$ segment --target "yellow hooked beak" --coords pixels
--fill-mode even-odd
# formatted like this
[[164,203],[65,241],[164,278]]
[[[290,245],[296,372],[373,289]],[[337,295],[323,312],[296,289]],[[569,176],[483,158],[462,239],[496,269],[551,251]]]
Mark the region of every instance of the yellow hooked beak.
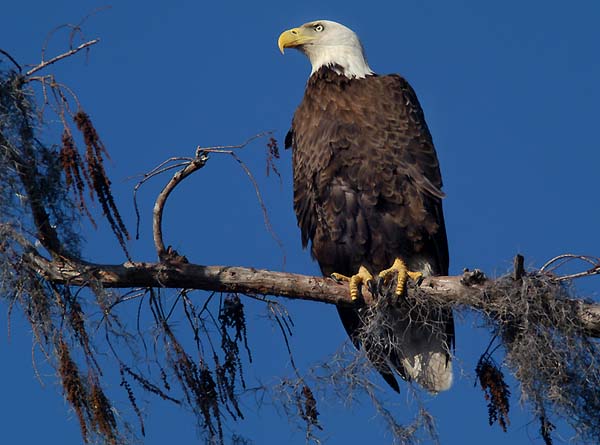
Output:
[[278,46],[282,54],[284,54],[284,48],[292,48],[300,46],[314,39],[314,37],[305,34],[305,30],[302,28],[293,28],[283,32],[279,37],[278,42]]

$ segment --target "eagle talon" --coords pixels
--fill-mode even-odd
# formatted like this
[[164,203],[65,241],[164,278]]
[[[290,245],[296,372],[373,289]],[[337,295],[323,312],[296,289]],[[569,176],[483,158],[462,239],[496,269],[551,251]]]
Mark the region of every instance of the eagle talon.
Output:
[[336,273],[331,274],[332,279],[338,282],[345,281],[349,282],[350,293],[351,299],[354,302],[358,300],[359,296],[359,286],[362,284],[366,284],[370,282],[373,278],[371,274],[364,266],[360,266],[358,273],[349,277],[342,274]]
[[346,276],[338,273],[333,272],[335,273],[330,274],[330,278],[334,280],[336,283],[340,284],[345,281],[349,281],[349,277]]
[[397,284],[395,294],[399,296],[403,295],[405,291],[407,282],[409,278],[417,283],[421,282],[423,278],[423,274],[420,272],[408,270],[406,263],[400,258],[396,258],[393,264],[390,268],[384,270],[379,273],[379,277],[386,282],[397,272]]
[[422,272],[414,271],[408,271],[407,273],[411,280],[415,282],[418,287],[423,281],[424,279],[423,273]]

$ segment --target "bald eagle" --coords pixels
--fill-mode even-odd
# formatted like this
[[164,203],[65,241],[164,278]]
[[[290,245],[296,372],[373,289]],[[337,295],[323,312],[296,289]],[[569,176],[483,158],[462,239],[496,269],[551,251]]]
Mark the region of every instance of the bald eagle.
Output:
[[[399,75],[377,75],[368,66],[360,40],[352,30],[336,22],[317,20],[283,32],[277,41],[281,52],[286,48],[297,48],[309,58],[312,68],[303,99],[294,115],[291,129],[286,138],[286,148],[293,148],[294,204],[304,248],[311,242],[312,256],[317,260],[324,275],[348,279],[353,300],[357,298],[359,286],[372,279],[372,273],[378,273],[384,280],[398,273],[397,293],[401,301],[407,279],[430,275],[447,275],[449,258],[442,206],[442,181],[436,152],[421,107],[411,86]],[[406,305],[391,304],[392,323],[377,333],[381,341],[363,342],[367,356],[391,387],[400,391],[394,372],[407,380],[413,379],[428,390],[435,393],[450,388],[452,381],[451,351],[454,340],[454,325],[451,311],[442,309],[428,313],[428,319],[411,320]],[[356,346],[360,348],[363,310],[357,303],[356,307],[337,307],[342,323]]]

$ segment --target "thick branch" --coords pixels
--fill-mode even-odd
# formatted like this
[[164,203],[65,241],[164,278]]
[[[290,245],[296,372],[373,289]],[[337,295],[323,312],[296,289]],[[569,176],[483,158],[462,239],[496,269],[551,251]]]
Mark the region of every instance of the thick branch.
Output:
[[[97,282],[107,288],[158,287],[191,289],[261,295],[271,295],[338,305],[352,305],[347,284],[339,284],[332,279],[241,267],[219,266],[204,266],[191,264],[141,263],[118,265],[86,264],[51,261],[31,251],[26,257],[30,264],[47,279],[56,283],[83,286],[88,286],[92,282]],[[469,306],[475,309],[483,308],[483,284],[464,284],[463,276],[426,277],[419,289],[429,296],[452,304]],[[580,317],[584,326],[591,336],[600,337],[600,305],[579,301],[580,309]],[[364,296],[367,302],[372,298],[368,292]]]

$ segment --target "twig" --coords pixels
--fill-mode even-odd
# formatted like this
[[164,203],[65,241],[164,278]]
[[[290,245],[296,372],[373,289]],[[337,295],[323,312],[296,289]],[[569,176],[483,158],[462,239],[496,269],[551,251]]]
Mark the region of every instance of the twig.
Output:
[[568,281],[579,278],[600,274],[600,265],[595,267],[582,272],[581,272],[570,274],[565,275],[555,278],[556,281]]
[[62,29],[66,28],[71,30],[69,34],[69,47],[72,51],[75,38],[78,35],[83,42],[85,38],[82,28],[83,25],[89,18],[102,11],[112,7],[108,5],[99,7],[93,10],[82,18],[77,24],[66,23],[55,27],[47,34],[42,46],[41,53],[41,59],[43,63],[45,60],[45,54],[49,43],[55,33]]
[[[160,163],[159,165],[154,168],[149,172],[142,175],[142,179],[134,186],[133,195],[134,210],[136,215],[136,239],[139,239],[139,230],[141,217],[137,200],[137,193],[138,191],[144,183],[153,177],[175,168],[184,167],[194,160],[191,158],[173,157]],[[166,165],[176,161],[183,161],[176,164]],[[131,179],[130,177],[125,179]]]
[[[556,256],[548,261],[540,268],[540,272],[548,272],[554,270],[567,262],[574,260],[580,260],[586,262],[590,264],[595,265],[600,263],[600,258],[590,256],[573,254],[562,254]],[[552,270],[549,266],[553,266]],[[559,263],[558,265],[555,263]]]
[[242,149],[255,140],[272,134],[272,131],[266,131],[254,135],[250,137],[244,142],[240,144],[234,145],[225,145],[215,146],[204,148],[199,148],[199,150],[205,150],[203,151],[209,150],[215,152],[222,150]]
[[81,44],[77,47],[55,57],[47,61],[41,63],[35,67],[26,72],[25,75],[27,77],[40,70],[65,58],[69,57],[86,48],[98,43],[101,40],[97,38]]
[[[268,214],[267,209],[262,198],[257,182],[249,169],[239,157],[236,153],[230,150],[224,150],[206,149],[206,153],[219,153],[228,154],[236,160],[242,168],[252,183],[260,206],[263,214],[263,219],[267,230],[279,247],[283,254],[283,268],[285,268],[286,260],[285,250],[282,242],[272,227]],[[253,139],[252,137],[249,141]]]
[[[291,331],[284,318],[284,322],[283,324],[281,318],[280,320],[281,315],[278,310],[275,309],[271,303],[268,306],[270,312],[273,316],[279,328],[281,333],[287,350],[290,363],[297,377],[301,379],[300,373],[295,363],[290,343],[289,344],[288,334],[291,335]],[[285,322],[285,327],[288,329],[287,333],[284,327]]]
[[[153,235],[155,246],[160,261],[179,259],[184,259],[169,248],[165,247],[162,230],[162,220],[165,203],[174,188],[187,177],[204,166],[208,158],[209,153],[229,154],[242,168],[252,183],[263,214],[263,218],[268,231],[283,252],[283,263],[285,267],[285,253],[282,242],[276,234],[271,225],[266,207],[262,198],[257,182],[249,169],[233,150],[243,148],[253,141],[266,135],[270,136],[271,132],[263,132],[248,138],[244,143],[236,145],[226,145],[210,147],[197,147],[195,158],[174,157],[163,162],[149,172],[145,174],[143,178],[134,188],[134,203],[139,227],[139,211],[137,205],[137,191],[143,183],[152,177],[183,165],[183,169],[177,172],[166,185],[156,199],[153,212]],[[183,161],[173,165],[167,165],[176,161]]]
[[540,272],[547,272],[545,273],[553,272],[570,262],[579,260],[593,266],[583,271],[563,275],[559,275],[553,278],[557,282],[567,281],[588,276],[600,274],[600,258],[586,255],[566,254],[561,254],[548,261],[540,268]]
[[[75,102],[78,111],[82,109],[80,102],[74,91],[64,84],[56,81],[53,74],[48,75],[40,76],[31,76],[26,79],[26,82],[38,82],[42,85],[42,89],[44,100],[44,105],[40,111],[39,115],[42,116],[46,105],[50,105],[54,112],[60,119],[63,125],[63,128],[68,128],[69,124],[67,122],[65,115],[65,110],[72,118],[75,114],[71,109],[67,96],[63,90],[67,92]],[[49,102],[47,89],[49,89],[54,99],[55,104],[54,106]]]

